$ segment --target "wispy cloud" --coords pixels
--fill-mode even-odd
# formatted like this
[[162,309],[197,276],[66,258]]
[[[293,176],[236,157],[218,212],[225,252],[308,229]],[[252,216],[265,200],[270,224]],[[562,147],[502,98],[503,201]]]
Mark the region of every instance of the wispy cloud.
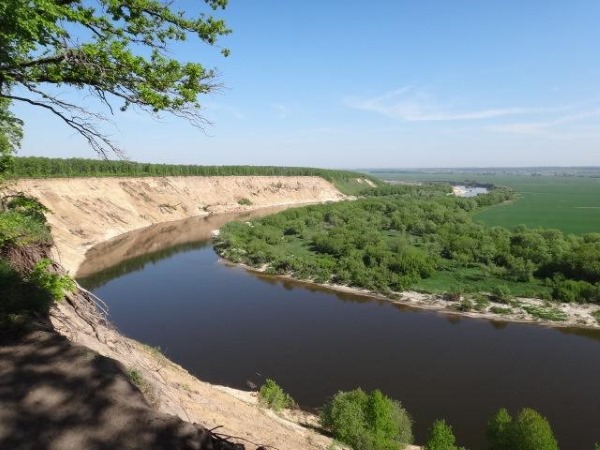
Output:
[[526,115],[552,113],[567,109],[569,107],[549,108],[515,107],[491,108],[468,110],[459,110],[441,105],[432,95],[409,86],[404,88],[388,92],[381,95],[369,98],[351,98],[346,100],[345,104],[352,108],[378,113],[390,117],[412,122],[423,121],[466,121],[492,119],[518,115]]
[[[538,121],[518,122],[495,125],[487,128],[491,131],[503,133],[537,135],[545,135],[551,137],[557,137],[553,130],[557,129],[564,125],[570,125],[578,123],[594,117],[600,117],[600,108],[581,111],[545,121]],[[594,128],[600,132],[600,123]]]
[[282,104],[272,104],[271,107],[276,110],[277,116],[277,117],[281,119],[285,119],[291,115],[292,111],[292,110],[289,106]]

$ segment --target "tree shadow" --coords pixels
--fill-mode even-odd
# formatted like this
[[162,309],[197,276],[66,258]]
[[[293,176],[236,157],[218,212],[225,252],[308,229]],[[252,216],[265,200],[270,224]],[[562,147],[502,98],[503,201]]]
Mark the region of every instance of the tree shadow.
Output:
[[30,323],[16,332],[0,334],[0,448],[53,450],[62,449],[245,449],[243,445],[221,441],[201,426],[185,422],[177,417],[157,412],[150,407],[141,392],[130,381],[124,367],[116,361],[98,354],[85,347],[74,344],[54,331],[47,319],[41,319],[34,324]]

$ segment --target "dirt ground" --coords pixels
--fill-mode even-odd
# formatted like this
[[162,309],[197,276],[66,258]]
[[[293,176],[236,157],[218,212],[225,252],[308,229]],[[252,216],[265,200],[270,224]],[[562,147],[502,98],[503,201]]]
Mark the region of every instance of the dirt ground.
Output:
[[[40,179],[21,179],[8,185],[7,193],[23,192],[39,199],[51,212],[47,215],[56,247],[55,258],[70,274],[75,274],[89,249],[98,244],[121,234],[155,224],[199,216],[277,206],[342,200],[346,198],[330,183],[319,177],[226,176],[221,177],[66,178]],[[244,206],[238,202],[245,198],[252,203]]]
[[[197,379],[156,350],[122,336],[107,320],[102,301],[82,290],[66,297],[52,308],[47,319],[32,331],[17,338],[0,336],[0,448],[64,450],[97,449],[228,449],[236,448],[207,434],[206,430],[248,449],[311,450],[344,449],[319,431],[316,417],[299,410],[277,414],[259,405],[256,394],[213,385]],[[21,180],[9,189],[37,197],[52,211],[48,218],[55,242],[54,257],[70,273],[75,274],[90,247],[121,234],[153,224],[216,213],[251,210],[263,207],[342,200],[346,198],[330,183],[315,177],[168,177],[134,179],[112,178]],[[141,243],[136,241],[116,252],[136,252]],[[246,197],[253,203],[244,207],[237,202]],[[205,362],[210,365],[211,355],[205,355]]]

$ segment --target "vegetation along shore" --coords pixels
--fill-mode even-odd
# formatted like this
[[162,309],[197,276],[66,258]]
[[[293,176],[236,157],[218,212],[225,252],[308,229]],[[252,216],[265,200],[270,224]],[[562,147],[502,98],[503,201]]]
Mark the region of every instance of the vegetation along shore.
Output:
[[599,327],[600,317],[600,234],[569,235],[557,230],[519,226],[511,230],[500,227],[491,227],[473,220],[473,214],[486,207],[511,200],[515,194],[507,188],[496,187],[486,194],[471,198],[458,198],[450,195],[450,185],[438,184],[384,186],[365,190],[357,201],[297,208],[251,222],[233,222],[224,226],[215,242],[216,251],[226,259],[274,275],[282,275],[331,287],[384,298],[418,307],[502,320],[536,322],[560,326]]

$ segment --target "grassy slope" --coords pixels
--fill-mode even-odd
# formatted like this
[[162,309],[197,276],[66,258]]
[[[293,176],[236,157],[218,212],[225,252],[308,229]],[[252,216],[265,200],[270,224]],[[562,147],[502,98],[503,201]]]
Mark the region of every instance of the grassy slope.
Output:
[[487,224],[512,228],[521,224],[533,227],[555,228],[567,233],[581,234],[591,232],[600,232],[600,178],[567,176],[486,175],[460,174],[435,174],[412,172],[414,173],[377,173],[381,178],[408,181],[464,181],[465,179],[507,186],[518,192],[519,199],[509,204],[497,205],[475,213],[474,218]]

